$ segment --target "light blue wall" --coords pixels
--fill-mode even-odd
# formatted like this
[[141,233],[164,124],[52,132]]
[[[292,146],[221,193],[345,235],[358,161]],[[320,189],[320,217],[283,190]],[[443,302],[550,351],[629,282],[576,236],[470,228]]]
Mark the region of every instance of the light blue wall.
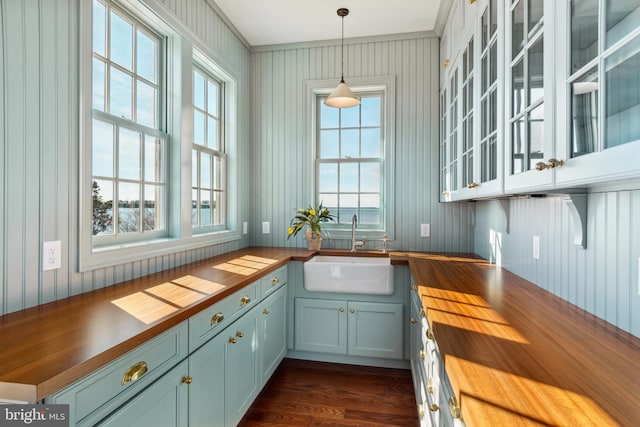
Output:
[[[393,143],[395,158],[394,194],[395,204],[387,208],[395,211],[395,233],[391,248],[419,251],[457,251],[468,252],[473,249],[473,232],[466,204],[440,204],[438,178],[438,131],[439,39],[425,33],[384,38],[345,40],[345,80],[356,77],[395,76],[396,99],[395,106],[395,137]],[[296,208],[303,208],[313,202],[313,150],[305,100],[305,80],[334,79],[337,85],[340,78],[340,46],[339,41],[261,48],[252,54],[251,87],[253,114],[251,130],[254,150],[252,192],[254,199],[252,244],[260,246],[305,246],[301,233],[298,238],[287,240],[286,230]],[[333,239],[323,243],[323,247],[348,248],[349,241]],[[419,237],[420,223],[430,223],[431,238]],[[261,234],[261,221],[268,221],[271,226],[271,234]],[[364,249],[381,248],[381,242],[368,242]]]
[[[489,201],[478,202],[476,209],[475,242],[474,252],[488,259],[499,253],[503,267],[620,328],[640,337],[640,303],[638,275],[640,252],[640,225],[637,220],[640,209],[640,190],[632,191],[615,191],[590,194],[588,198],[587,225],[587,249],[573,244],[574,225],[568,210],[561,197],[535,198],[514,198],[507,202],[509,206],[509,233],[505,233],[505,217],[497,202]],[[533,235],[540,236],[540,259],[533,259]],[[492,246],[492,240],[499,243]]]
[[[1,0],[0,5],[0,99],[0,131],[2,143],[0,154],[0,273],[3,282],[0,297],[0,315],[69,296],[246,246],[248,238],[231,243],[182,252],[78,274],[78,145],[79,88],[78,84],[79,6],[81,0]],[[163,13],[172,13],[177,23],[187,29],[191,37],[199,39],[219,59],[239,73],[239,97],[238,160],[241,173],[238,185],[238,205],[240,218],[249,218],[249,115],[248,90],[249,51],[219,17],[208,0],[168,1],[163,3],[148,0]],[[62,240],[62,269],[42,273],[40,266],[42,241]]]

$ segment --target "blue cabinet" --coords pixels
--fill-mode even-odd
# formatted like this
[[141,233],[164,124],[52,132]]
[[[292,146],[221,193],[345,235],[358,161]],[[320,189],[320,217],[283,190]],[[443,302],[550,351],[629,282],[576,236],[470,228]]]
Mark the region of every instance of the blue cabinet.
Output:
[[297,298],[295,302],[296,318],[295,336],[296,340],[296,350],[303,351],[394,359],[403,359],[403,303],[388,303]]
[[258,312],[259,339],[260,349],[260,353],[262,385],[266,383],[278,366],[284,357],[287,351],[287,304],[287,288],[285,285],[274,292],[259,305]]
[[188,361],[190,374],[192,381],[189,387],[189,427],[195,427],[224,426],[225,414],[225,400],[226,368],[225,364],[227,341],[228,337],[223,333],[212,339],[198,350],[191,354]]

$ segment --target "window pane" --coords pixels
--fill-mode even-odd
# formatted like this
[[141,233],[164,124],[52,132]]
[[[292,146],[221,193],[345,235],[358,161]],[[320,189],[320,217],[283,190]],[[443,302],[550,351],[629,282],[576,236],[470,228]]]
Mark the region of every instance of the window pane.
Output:
[[136,232],[140,230],[140,184],[121,182],[118,185],[118,229],[120,233]]
[[358,204],[358,196],[353,194],[340,194],[339,197],[339,210],[338,208],[339,223],[351,224],[352,218],[353,215],[359,213],[357,212]]
[[541,36],[531,47],[528,51],[528,75],[529,91],[528,95],[529,105],[535,104],[539,99],[543,97],[544,92],[543,87],[543,39]]
[[207,146],[214,149],[218,149],[218,137],[217,120],[211,117],[207,117]]
[[201,110],[205,110],[205,101],[206,97],[205,90],[205,78],[202,74],[195,70],[194,71],[194,91],[193,95],[194,101],[194,105]]
[[195,226],[194,227],[198,225],[198,195],[199,191],[197,189],[193,189],[192,192],[192,226]]
[[200,226],[206,226],[211,225],[211,208],[212,196],[211,191],[205,190],[200,190]]
[[160,183],[164,181],[163,176],[163,143],[159,139],[147,136],[145,139],[145,166],[144,177],[145,181]]
[[359,129],[349,129],[347,130],[342,130],[341,133],[341,145],[340,143],[341,150],[340,154],[342,158],[356,158],[360,157],[359,152]]
[[525,106],[524,77],[523,60],[521,59],[512,67],[512,116],[516,115],[523,111]]
[[198,187],[198,154],[199,154],[197,150],[192,150],[192,187]]
[[151,127],[156,127],[156,92],[155,88],[138,80],[137,85],[136,108],[136,122]]
[[127,22],[117,14],[112,11],[110,15],[111,19],[110,46],[110,57],[112,61],[120,65],[126,69],[132,71],[133,43],[133,28],[131,24]]
[[318,182],[319,192],[323,193],[326,192],[338,192],[337,175],[338,177],[338,165],[334,163],[321,163],[319,166],[319,177]]
[[327,128],[339,128],[339,117],[340,109],[329,107],[325,105],[322,98],[318,98],[320,107],[320,127],[324,129]]
[[141,176],[141,160],[140,134],[131,130],[120,128],[118,145],[119,149],[118,158],[119,162],[118,177],[124,179],[140,180]]
[[365,127],[368,126],[381,126],[381,97],[361,97],[361,107],[362,121],[361,126]]
[[640,78],[640,36],[636,38],[605,60],[606,79],[605,104],[606,131],[605,142],[605,149],[631,142],[640,140],[640,92],[638,88],[638,82]]
[[211,180],[211,172],[212,162],[211,155],[207,153],[201,152],[200,155],[200,188],[212,189]]
[[143,222],[142,220],[143,231],[151,231],[164,228],[160,222],[161,218],[159,209],[161,205],[160,200],[162,193],[162,187],[153,185],[145,185],[145,190],[143,210]]
[[104,5],[94,0],[93,3],[93,34],[92,47],[93,51],[104,57],[106,54],[106,10]]
[[110,105],[110,112],[116,116],[128,119],[132,119],[132,80],[130,76],[111,66],[110,71],[110,95],[109,99]]
[[92,172],[93,176],[114,177],[114,129],[113,125],[93,119],[92,124]]
[[113,182],[104,180],[93,180],[93,204],[92,235],[100,235],[113,234]]
[[93,60],[92,77],[92,86],[93,108],[101,111],[105,111],[105,66],[104,62],[94,58]]
[[359,187],[358,176],[358,164],[354,163],[341,163],[340,166],[340,192],[357,192]]
[[340,157],[339,150],[339,134],[337,130],[324,130],[320,132],[320,158],[336,158]]
[[157,58],[157,47],[155,41],[145,34],[138,30],[137,33],[137,52],[136,73],[143,78],[153,83],[157,83],[157,74],[156,70]]
[[205,117],[203,113],[195,109],[194,114],[194,125],[193,134],[194,144],[205,145]]
[[380,224],[382,220],[381,215],[380,204],[380,200],[379,195],[375,194],[363,194],[360,198],[360,206],[358,220],[359,224]]
[[623,37],[635,30],[640,26],[640,3],[636,0],[629,1],[611,0],[606,0],[606,41],[607,47],[610,47]]
[[379,128],[373,128],[371,129],[362,129],[361,134],[362,141],[361,144],[361,151],[362,149],[361,157],[374,157],[378,158],[381,157],[381,137]]
[[524,45],[524,30],[524,0],[520,0],[515,7],[512,12],[512,58],[515,58],[519,52],[523,49]]
[[347,108],[343,108],[339,109],[341,116],[341,128],[354,127],[358,127],[360,123],[359,116],[360,112],[360,108],[356,106],[356,107]]
[[377,193],[380,192],[381,173],[380,167],[382,166],[378,163],[362,163],[360,167],[360,192],[373,192]]
[[571,85],[572,93],[572,158],[585,154],[594,152],[598,146],[598,102],[599,96],[598,69],[595,68],[590,70],[583,76],[578,79]]
[[535,169],[535,165],[536,163],[544,160],[544,104],[542,104],[534,109],[533,109],[529,115],[529,133],[530,159],[529,169]]
[[213,156],[213,188],[219,191],[223,191],[223,158],[219,156]]
[[218,84],[215,83],[209,80],[207,83],[207,112],[212,115],[218,117],[219,115],[218,107],[219,103]]
[[583,0],[579,2],[575,1],[571,2],[571,66],[570,75],[581,68],[598,55],[598,0]]
[[337,194],[333,194],[319,193],[319,201],[322,202],[323,206],[324,207],[328,209],[334,214],[338,211],[338,196]]

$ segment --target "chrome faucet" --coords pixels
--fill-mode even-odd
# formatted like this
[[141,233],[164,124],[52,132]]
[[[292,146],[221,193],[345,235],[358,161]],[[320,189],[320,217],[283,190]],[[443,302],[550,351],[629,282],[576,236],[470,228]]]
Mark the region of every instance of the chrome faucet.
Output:
[[355,213],[352,218],[352,227],[351,248],[350,252],[356,252],[356,247],[360,247],[364,246],[366,242],[364,238],[360,241],[356,240],[356,232],[355,232],[357,225],[357,216]]

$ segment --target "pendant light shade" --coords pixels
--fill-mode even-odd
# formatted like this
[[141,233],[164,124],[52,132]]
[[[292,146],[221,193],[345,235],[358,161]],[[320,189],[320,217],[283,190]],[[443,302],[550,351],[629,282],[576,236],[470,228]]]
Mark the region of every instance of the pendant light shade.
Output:
[[338,108],[347,108],[356,106],[360,104],[360,100],[356,97],[346,84],[344,80],[344,17],[348,15],[349,10],[345,8],[339,8],[336,13],[342,18],[341,54],[342,58],[341,71],[341,80],[339,84],[331,93],[325,101],[326,106]]

